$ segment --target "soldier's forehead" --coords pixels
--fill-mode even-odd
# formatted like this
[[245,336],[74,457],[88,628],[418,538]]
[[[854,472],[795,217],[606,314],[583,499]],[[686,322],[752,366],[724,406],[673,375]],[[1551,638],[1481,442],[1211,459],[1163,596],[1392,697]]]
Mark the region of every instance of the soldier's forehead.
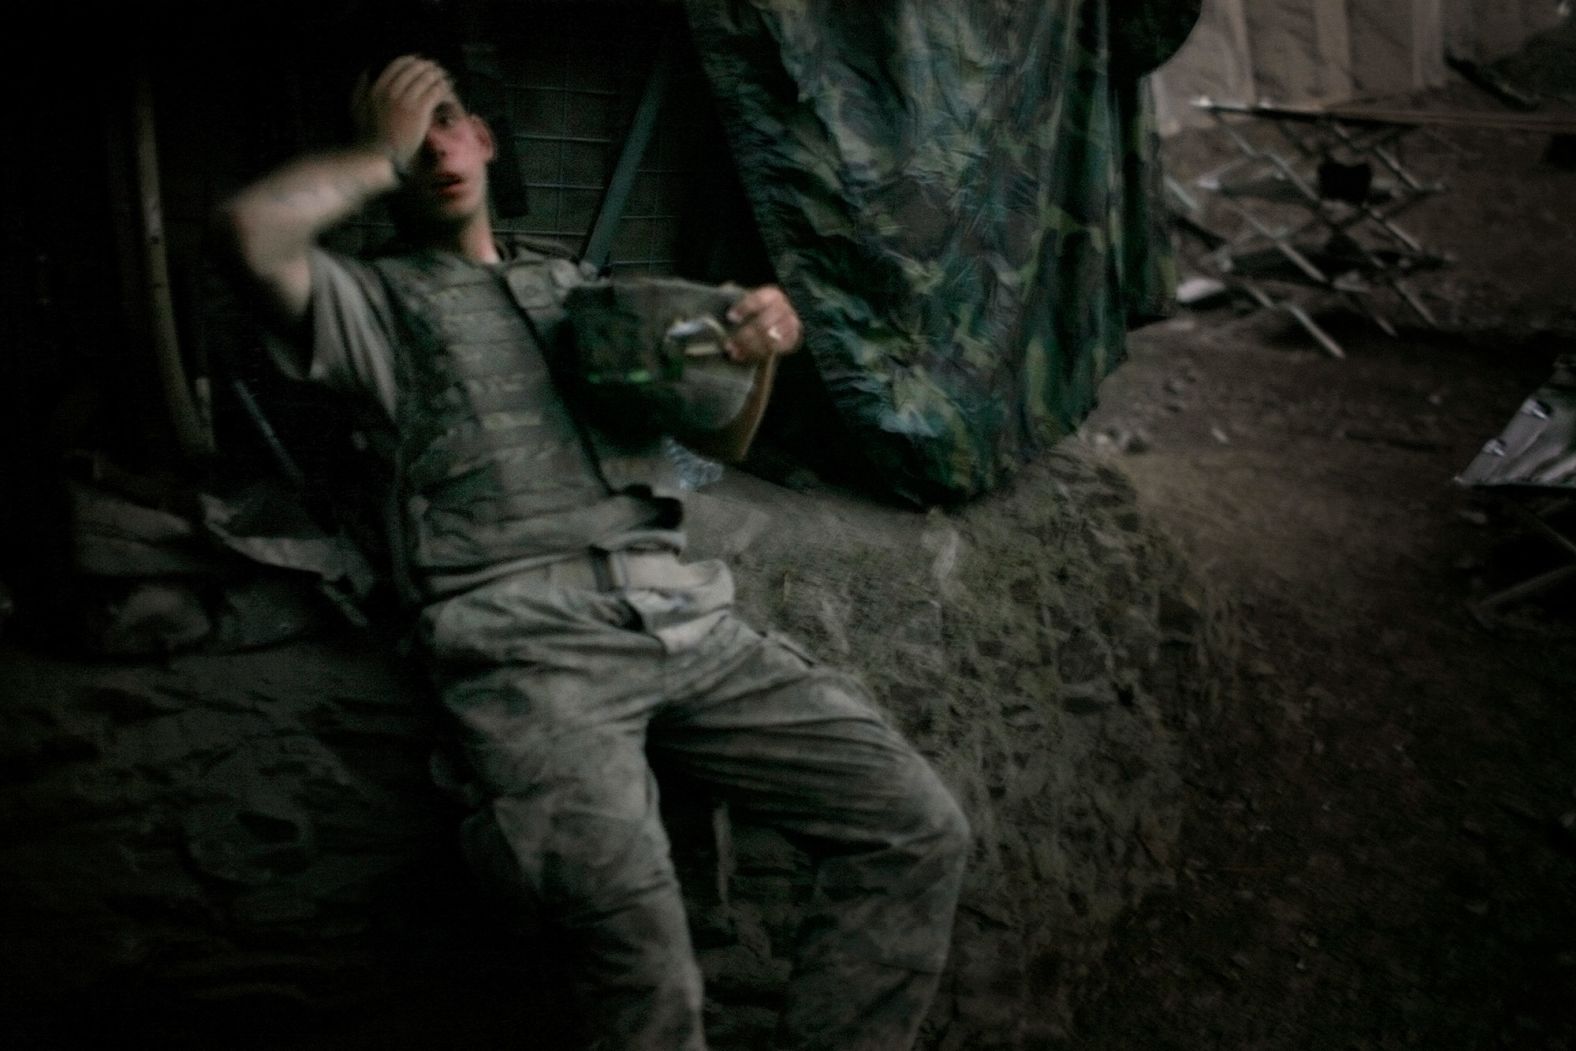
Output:
[[451,102],[463,108],[464,104],[459,94],[455,73],[447,67],[440,67],[444,77],[444,89],[439,103]]

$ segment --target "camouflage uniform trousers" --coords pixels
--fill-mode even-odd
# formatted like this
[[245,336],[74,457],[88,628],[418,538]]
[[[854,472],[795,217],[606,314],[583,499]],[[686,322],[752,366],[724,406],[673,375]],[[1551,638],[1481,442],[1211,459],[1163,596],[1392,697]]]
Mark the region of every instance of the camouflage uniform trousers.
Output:
[[964,815],[926,761],[887,724],[853,680],[820,667],[783,639],[759,634],[726,609],[713,614],[699,637],[664,645],[619,592],[495,583],[428,608],[421,629],[445,706],[457,721],[461,742],[531,897],[565,933],[577,956],[574,976],[586,1016],[607,1051],[697,1051],[704,1048],[701,975],[696,965],[646,752],[714,788],[740,818],[771,824],[807,847],[817,862],[813,898],[801,925],[776,1047],[825,1051],[899,1051],[912,1045],[943,968],[970,835]]

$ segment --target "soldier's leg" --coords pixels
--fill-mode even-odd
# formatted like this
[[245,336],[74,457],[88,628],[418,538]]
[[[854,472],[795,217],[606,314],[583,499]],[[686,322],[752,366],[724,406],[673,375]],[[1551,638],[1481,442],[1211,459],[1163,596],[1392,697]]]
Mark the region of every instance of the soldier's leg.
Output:
[[800,652],[729,618],[695,652],[674,656],[668,685],[670,702],[651,722],[650,747],[683,769],[720,787],[742,819],[759,819],[785,830],[810,847],[817,862],[814,902],[803,922],[778,1047],[848,1051],[897,1051],[911,1046],[933,994],[947,953],[970,835],[965,817],[928,763],[876,712],[863,689],[847,677],[816,665]]
[[651,686],[660,680],[661,648],[651,638],[617,627],[626,612],[593,596],[584,600],[611,623],[581,617],[567,624],[529,603],[511,602],[509,595],[489,594],[429,621],[428,645],[439,662],[440,699],[455,719],[462,744],[516,865],[545,919],[563,931],[575,957],[572,970],[587,1020],[603,1047],[620,1051],[703,1051],[701,982],[644,752],[645,720],[658,698]]

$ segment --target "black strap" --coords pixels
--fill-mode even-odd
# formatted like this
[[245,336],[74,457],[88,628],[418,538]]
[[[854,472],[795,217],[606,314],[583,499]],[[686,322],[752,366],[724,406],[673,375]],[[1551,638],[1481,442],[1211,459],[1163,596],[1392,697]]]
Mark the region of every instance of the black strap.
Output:
[[649,146],[671,74],[674,48],[674,30],[670,29],[664,33],[658,48],[655,61],[614,169],[606,188],[595,220],[588,234],[582,257],[602,272],[607,267],[615,231],[626,207],[639,166]]

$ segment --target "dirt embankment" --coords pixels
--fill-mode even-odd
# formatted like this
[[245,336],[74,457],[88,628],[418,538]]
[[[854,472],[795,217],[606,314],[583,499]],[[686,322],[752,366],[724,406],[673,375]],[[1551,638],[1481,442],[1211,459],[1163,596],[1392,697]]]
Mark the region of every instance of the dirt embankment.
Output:
[[[189,652],[164,661],[86,664],[9,649],[0,663],[0,734],[9,784],[0,813],[8,1006],[37,1046],[64,1045],[108,1023],[175,1046],[328,1047],[452,1047],[458,1026],[473,1046],[499,1046],[524,1029],[547,1047],[564,1024],[562,977],[538,928],[511,935],[503,903],[483,898],[459,866],[456,811],[428,783],[428,723],[416,672],[356,635],[225,654]],[[1122,476],[1073,446],[1030,470],[1011,488],[952,515],[889,509],[825,488],[798,493],[738,474],[694,498],[693,553],[732,555],[748,616],[798,638],[825,660],[854,669],[960,796],[978,834],[950,970],[926,1029],[926,1048],[1034,1047],[1068,1034],[1077,995],[1092,986],[1114,922],[1176,876],[1186,732],[1207,719],[1230,637],[1173,548],[1147,527]],[[764,1047],[787,971],[791,932],[809,877],[806,860],[775,834],[735,823],[718,839],[708,801],[675,785],[668,808],[709,989],[715,1047]]]

